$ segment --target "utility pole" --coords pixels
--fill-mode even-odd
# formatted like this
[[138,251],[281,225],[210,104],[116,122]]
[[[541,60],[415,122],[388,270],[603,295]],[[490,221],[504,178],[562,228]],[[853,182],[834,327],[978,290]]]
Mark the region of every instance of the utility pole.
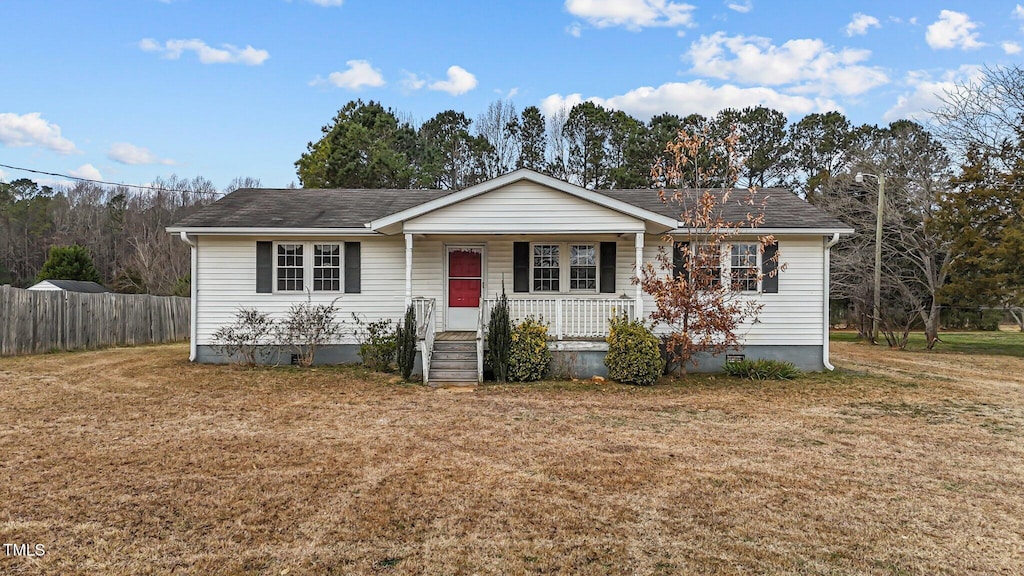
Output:
[[864,177],[869,176],[876,178],[878,185],[878,200],[876,217],[874,283],[873,298],[872,323],[871,339],[872,343],[877,343],[879,330],[880,316],[881,261],[882,234],[885,186],[885,180],[884,175],[857,173],[854,180],[858,183],[863,183]]

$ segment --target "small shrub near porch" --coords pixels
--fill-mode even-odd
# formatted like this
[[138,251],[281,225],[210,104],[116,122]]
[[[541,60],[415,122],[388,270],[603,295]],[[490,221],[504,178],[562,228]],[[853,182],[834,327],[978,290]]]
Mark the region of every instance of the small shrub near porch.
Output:
[[508,377],[510,381],[519,382],[530,382],[542,379],[547,371],[553,356],[547,345],[548,339],[548,325],[539,319],[535,319],[531,315],[513,327],[508,362]]
[[612,318],[609,323],[611,329],[607,338],[609,349],[604,361],[611,378],[620,382],[642,385],[653,385],[664,371],[664,360],[661,354],[659,339],[639,320],[630,321],[624,318]]
[[765,359],[754,360],[746,359],[741,361],[727,362],[724,366],[725,372],[731,376],[761,381],[766,380],[791,380],[797,378],[800,374],[800,370],[793,364],[789,362]]
[[392,364],[396,361],[398,345],[397,338],[397,329],[393,322],[387,319],[365,323],[353,313],[353,319],[359,331],[360,341],[359,353],[364,365],[371,370],[379,372],[391,372]]

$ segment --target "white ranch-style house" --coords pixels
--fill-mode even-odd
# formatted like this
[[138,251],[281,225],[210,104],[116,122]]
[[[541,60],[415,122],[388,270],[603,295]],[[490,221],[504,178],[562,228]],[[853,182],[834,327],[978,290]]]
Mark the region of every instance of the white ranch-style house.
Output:
[[[609,316],[647,317],[654,301],[631,281],[641,265],[656,261],[659,248],[672,249],[666,236],[685,237],[678,206],[662,203],[656,190],[589,190],[523,168],[463,190],[239,189],[168,229],[192,247],[192,316],[191,361],[226,362],[214,350],[212,336],[219,327],[231,323],[242,306],[283,316],[292,304],[311,298],[316,303],[336,302],[342,319],[354,312],[366,320],[400,320],[408,304],[416,305],[422,372],[428,381],[479,381],[482,375],[484,333],[489,313],[504,286],[513,319],[540,315],[549,325],[552,351],[570,357],[580,375],[603,374]],[[739,273],[743,267],[767,272],[776,248],[785,271],[777,274],[752,274],[745,293],[764,304],[757,321],[744,327],[742,351],[746,357],[785,359],[806,370],[828,369],[828,285],[829,247],[849,228],[786,190],[766,190],[765,221],[756,231],[736,235],[723,258],[723,275]],[[318,363],[358,362],[358,341],[350,334],[318,352]],[[749,208],[734,201],[724,207],[726,217],[741,221]],[[757,248],[757,235],[773,234],[778,242],[761,253]],[[699,370],[720,370],[723,358],[702,360]]]

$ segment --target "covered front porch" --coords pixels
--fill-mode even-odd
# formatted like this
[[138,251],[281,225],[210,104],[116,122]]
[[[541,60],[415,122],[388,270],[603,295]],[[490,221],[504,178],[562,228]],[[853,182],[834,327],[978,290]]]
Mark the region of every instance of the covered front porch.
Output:
[[424,376],[428,378],[435,334],[456,331],[474,332],[481,375],[483,342],[489,315],[503,293],[507,296],[513,322],[532,316],[547,322],[551,339],[556,342],[577,339],[604,340],[611,316],[644,317],[643,289],[631,281],[645,262],[645,241],[676,228],[677,220],[547,176],[520,170],[372,222],[367,227],[384,235],[403,235],[405,252],[405,305],[415,304],[423,338]]
[[474,383],[482,381],[486,332],[491,313],[504,293],[508,299],[510,318],[514,323],[532,317],[547,323],[553,347],[601,347],[609,331],[609,320],[614,317],[641,318],[644,306],[642,290],[631,282],[635,270],[643,264],[644,233],[601,233],[593,234],[468,235],[446,234],[405,234],[405,301],[415,312],[425,382]]

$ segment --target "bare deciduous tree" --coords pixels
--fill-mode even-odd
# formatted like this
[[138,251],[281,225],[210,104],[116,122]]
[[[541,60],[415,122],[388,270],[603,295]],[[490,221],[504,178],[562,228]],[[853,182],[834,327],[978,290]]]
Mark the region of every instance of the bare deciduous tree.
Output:
[[[723,263],[737,234],[752,235],[764,220],[764,195],[751,190],[745,191],[732,189],[742,165],[735,154],[736,130],[721,140],[710,139],[706,133],[693,134],[680,130],[677,139],[666,147],[666,161],[657,162],[652,171],[653,180],[661,184],[658,192],[662,201],[680,209],[679,220],[684,223],[688,233],[682,238],[668,236],[664,239],[670,250],[659,248],[658,266],[648,262],[635,280],[655,299],[656,309],[649,315],[655,325],[667,328],[668,333],[662,337],[671,365],[685,373],[688,366],[697,364],[696,356],[701,353],[716,355],[738,347],[742,340],[738,330],[744,322],[755,320],[763,305],[755,299],[744,296],[741,291],[750,281],[759,282],[762,278],[760,268],[751,277],[722,273]],[[738,202],[745,206],[746,216],[738,221],[725,218],[723,209],[729,202]],[[775,242],[772,236],[759,236],[758,251]],[[688,184],[692,191],[670,190],[681,184]],[[722,181],[727,185],[714,190]]]

